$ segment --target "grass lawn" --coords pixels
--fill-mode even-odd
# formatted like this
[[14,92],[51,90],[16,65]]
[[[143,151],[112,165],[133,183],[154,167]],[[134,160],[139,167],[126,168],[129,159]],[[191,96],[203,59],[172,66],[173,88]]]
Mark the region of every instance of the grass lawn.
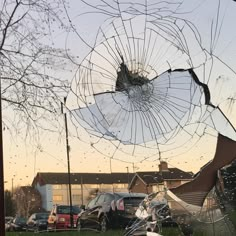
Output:
[[[76,231],[46,232],[37,233],[29,232],[6,232],[6,236],[32,236],[36,235],[43,236],[122,236],[124,231],[120,230],[110,230],[105,233],[98,232],[92,231],[85,231],[79,232],[75,230]],[[214,235],[212,231],[212,225],[207,227],[207,224],[202,224],[204,225],[196,226],[193,236],[210,236]],[[178,228],[163,228],[162,236],[183,236],[179,230]],[[216,226],[215,231],[217,232],[216,236],[217,235],[225,236],[230,234],[227,233],[225,235],[222,231],[221,234],[219,234],[221,230],[220,231],[220,226]],[[234,219],[235,215],[233,215]]]
[[[31,236],[35,235],[44,236],[80,236],[103,236],[122,236],[122,230],[111,230],[104,233],[88,231],[84,231],[80,232],[80,233],[76,231],[58,232],[45,232],[41,233],[25,232],[8,232],[7,231],[6,236]],[[172,229],[163,229],[163,233],[161,233],[165,236],[181,236],[181,234],[179,232],[178,228],[174,228]]]
[[230,212],[229,217],[235,228],[236,230],[236,210],[234,210]]
[[84,236],[94,236],[98,235],[111,236],[122,236],[122,232],[120,231],[107,231],[106,233],[94,232],[90,231],[92,232],[87,231],[81,232],[80,233],[76,231],[63,231],[59,232],[44,232],[40,233],[26,232],[8,232],[7,231],[6,236],[32,236],[36,235],[43,236],[79,236],[79,235]]

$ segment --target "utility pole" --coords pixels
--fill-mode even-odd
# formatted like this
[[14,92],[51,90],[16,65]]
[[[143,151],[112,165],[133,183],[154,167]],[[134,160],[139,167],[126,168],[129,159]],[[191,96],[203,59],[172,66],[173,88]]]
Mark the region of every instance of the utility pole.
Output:
[[[110,172],[112,176],[112,158],[110,158]],[[114,194],[114,181],[112,184],[112,191]]]
[[[71,181],[70,164],[70,158],[69,154],[70,150],[68,138],[68,134],[67,117],[66,112],[64,113],[63,108],[63,104],[61,104],[61,110],[64,115],[65,129],[66,139],[66,143],[67,159],[68,175],[68,179],[69,193],[69,197],[70,213],[70,220],[71,228],[73,228],[73,220],[72,203],[72,198],[71,185]],[[66,98],[64,98],[64,106],[66,102]]]
[[128,192],[129,190],[129,167],[126,167],[127,171],[127,176],[128,188]]
[[13,195],[13,189],[14,183],[13,185],[14,179],[15,178],[12,178],[12,182],[11,191],[12,197]]
[[80,178],[81,182],[81,201],[82,199],[81,205],[84,205],[83,196],[83,180],[82,173]]

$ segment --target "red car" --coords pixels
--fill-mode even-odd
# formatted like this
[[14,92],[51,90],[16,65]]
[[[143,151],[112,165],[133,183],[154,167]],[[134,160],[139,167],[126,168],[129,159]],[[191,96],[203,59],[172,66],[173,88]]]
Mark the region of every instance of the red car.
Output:
[[[52,209],[48,219],[47,229],[50,231],[50,230],[65,229],[72,228],[76,227],[77,217],[78,219],[78,213],[82,212],[81,211],[81,209],[77,206],[72,206],[70,211],[70,207],[69,205],[54,205],[53,209]],[[73,216],[73,225],[71,228],[70,216],[70,212]]]

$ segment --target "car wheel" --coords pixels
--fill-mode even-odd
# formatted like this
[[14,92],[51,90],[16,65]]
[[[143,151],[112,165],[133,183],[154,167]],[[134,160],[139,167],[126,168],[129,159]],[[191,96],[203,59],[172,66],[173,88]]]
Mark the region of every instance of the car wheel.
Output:
[[82,227],[81,222],[81,220],[79,218],[77,221],[77,231],[80,232]]
[[39,230],[38,226],[35,226],[34,231],[34,233],[38,233],[39,231]]
[[100,228],[101,232],[106,232],[107,230],[107,221],[105,216],[103,216],[105,215],[101,216],[100,221]]
[[47,227],[47,232],[53,231],[52,230],[52,228],[48,226]]

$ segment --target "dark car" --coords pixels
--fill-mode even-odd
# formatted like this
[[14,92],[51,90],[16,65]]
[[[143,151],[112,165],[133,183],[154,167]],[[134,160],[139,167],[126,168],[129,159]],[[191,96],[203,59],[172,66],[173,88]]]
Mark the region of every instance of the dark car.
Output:
[[[54,205],[52,209],[48,218],[48,223],[47,228],[48,230],[65,229],[72,228],[76,228],[76,224],[78,216],[82,209],[77,206],[72,206],[70,210],[70,205]],[[73,217],[73,224],[71,228],[71,225],[71,214]]]
[[109,228],[125,228],[129,224],[136,219],[135,213],[140,203],[144,198],[147,194],[139,193],[122,193],[119,192],[115,193],[102,193],[89,202],[87,206],[84,211],[80,213],[77,222],[77,228],[79,232],[82,229],[91,229],[91,228],[103,231],[104,232]]
[[50,213],[43,212],[41,213],[35,213],[31,215],[27,221],[26,226],[26,231],[32,231],[37,232],[47,230],[47,222],[49,214]]
[[26,229],[26,222],[27,222],[25,218],[21,217],[16,217],[14,218],[7,223],[8,224],[7,231],[25,231]]

